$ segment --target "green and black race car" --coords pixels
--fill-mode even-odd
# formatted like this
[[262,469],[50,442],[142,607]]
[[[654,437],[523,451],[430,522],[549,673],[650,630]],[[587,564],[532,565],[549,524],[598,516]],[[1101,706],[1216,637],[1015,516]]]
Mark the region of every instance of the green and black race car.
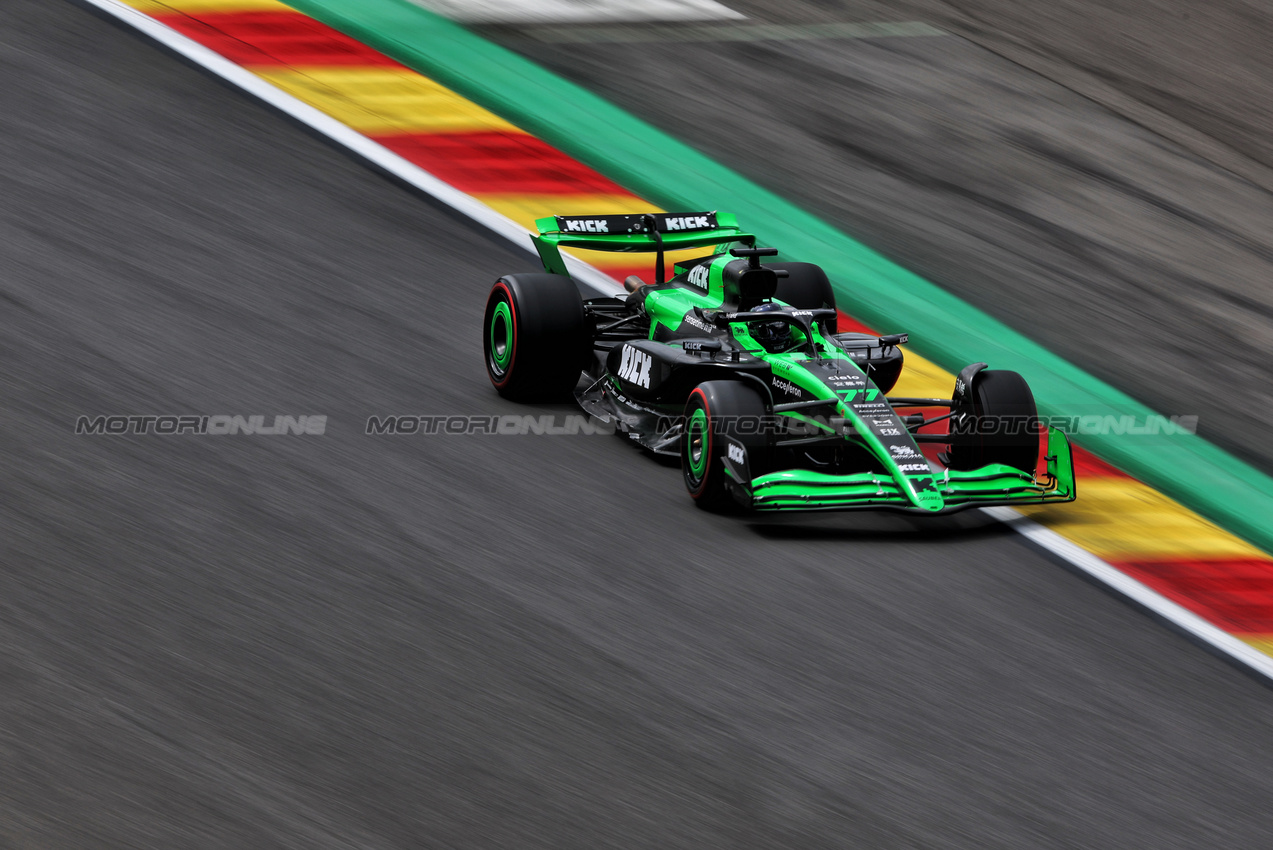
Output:
[[[540,219],[533,239],[547,273],[505,275],[493,285],[485,311],[483,338],[487,372],[498,393],[520,401],[546,400],[573,392],[582,409],[656,454],[679,454],[686,487],[701,507],[761,510],[887,508],[933,514],[979,506],[1071,501],[1076,493],[1069,440],[1053,427],[1041,432],[1032,393],[1019,374],[972,364],[959,373],[951,399],[888,397],[901,372],[903,335],[838,334],[835,296],[823,269],[805,262],[762,262],[778,250],[762,247],[726,213],[660,213],[640,215],[558,216]],[[656,283],[635,286],[627,296],[587,297],[569,276],[560,248],[656,253]],[[671,280],[665,280],[664,251],[710,246],[712,254],[676,264]],[[936,460],[924,456],[920,443],[941,444]],[[920,429],[945,422],[940,434]]]

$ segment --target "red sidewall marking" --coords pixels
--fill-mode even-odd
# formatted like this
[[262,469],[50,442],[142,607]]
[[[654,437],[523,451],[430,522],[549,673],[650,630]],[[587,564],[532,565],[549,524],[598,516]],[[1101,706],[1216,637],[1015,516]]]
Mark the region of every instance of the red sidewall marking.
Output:
[[[509,329],[511,352],[508,365],[504,372],[504,377],[502,381],[498,381],[491,375],[492,383],[498,388],[502,388],[507,385],[513,373],[516,361],[518,336],[517,329],[517,317],[515,305],[511,291],[506,284],[501,281],[496,283],[493,288],[492,298],[497,290],[502,290],[506,296],[505,300],[508,305],[512,318],[512,323]],[[485,330],[487,337],[487,345],[490,345],[490,330],[489,325]]]
[[696,395],[701,399],[703,409],[707,416],[706,439],[705,453],[706,463],[702,477],[697,488],[690,491],[693,498],[697,500],[704,491],[711,471],[711,463],[712,439],[714,424],[706,396],[699,388],[695,388],[690,395],[691,399]]

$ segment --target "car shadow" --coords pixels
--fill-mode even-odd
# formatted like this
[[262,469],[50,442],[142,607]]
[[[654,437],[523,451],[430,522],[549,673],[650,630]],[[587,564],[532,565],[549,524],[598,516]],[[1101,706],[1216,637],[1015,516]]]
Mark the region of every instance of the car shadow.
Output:
[[980,511],[973,509],[965,512],[949,515],[925,517],[878,511],[799,513],[748,516],[743,521],[753,533],[770,540],[834,540],[868,542],[979,541],[998,539],[1014,535],[1013,530],[1006,524]]

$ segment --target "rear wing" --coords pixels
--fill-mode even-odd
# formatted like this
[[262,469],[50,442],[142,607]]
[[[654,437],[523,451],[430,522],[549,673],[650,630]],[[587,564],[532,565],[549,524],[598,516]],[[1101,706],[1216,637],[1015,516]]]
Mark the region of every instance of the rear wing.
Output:
[[551,216],[535,220],[538,234],[531,237],[548,273],[569,275],[560,253],[562,247],[614,252],[657,252],[658,282],[664,280],[663,251],[721,245],[738,242],[754,246],[756,237],[741,230],[732,214],[712,212],[656,213],[582,216]]

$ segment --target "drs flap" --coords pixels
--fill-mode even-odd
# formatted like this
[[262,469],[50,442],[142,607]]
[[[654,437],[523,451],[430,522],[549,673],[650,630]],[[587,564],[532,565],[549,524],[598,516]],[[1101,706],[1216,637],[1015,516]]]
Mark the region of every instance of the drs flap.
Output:
[[564,233],[623,234],[642,234],[654,231],[665,233],[710,230],[718,227],[716,212],[687,212],[586,216],[555,216],[558,231]]

